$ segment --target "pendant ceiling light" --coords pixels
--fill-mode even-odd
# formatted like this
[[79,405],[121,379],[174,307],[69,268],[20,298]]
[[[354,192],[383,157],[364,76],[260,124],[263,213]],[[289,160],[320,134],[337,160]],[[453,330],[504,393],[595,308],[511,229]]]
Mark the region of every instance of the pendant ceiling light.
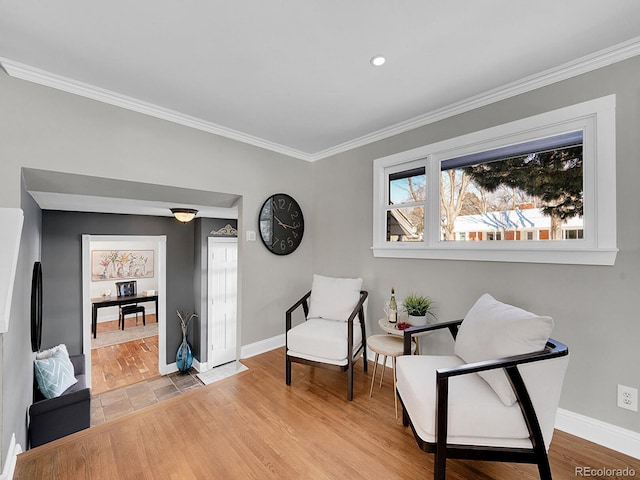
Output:
[[199,211],[194,209],[180,208],[172,208],[171,211],[176,219],[181,222],[187,223],[193,220],[195,216]]

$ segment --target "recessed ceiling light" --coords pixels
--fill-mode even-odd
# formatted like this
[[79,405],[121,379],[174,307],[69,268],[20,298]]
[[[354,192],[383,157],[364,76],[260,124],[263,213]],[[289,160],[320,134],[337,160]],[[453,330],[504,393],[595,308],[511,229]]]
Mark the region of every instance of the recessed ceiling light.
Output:
[[375,55],[377,56],[373,56],[370,60],[370,63],[374,66],[381,66],[386,62],[386,58],[384,56],[380,55]]

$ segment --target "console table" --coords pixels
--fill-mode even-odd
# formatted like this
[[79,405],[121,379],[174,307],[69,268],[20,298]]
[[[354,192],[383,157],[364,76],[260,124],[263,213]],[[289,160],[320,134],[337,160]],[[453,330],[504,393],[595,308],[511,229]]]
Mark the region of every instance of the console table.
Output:
[[98,309],[106,307],[123,305],[132,303],[155,302],[156,320],[158,317],[158,295],[129,295],[131,296],[115,297],[108,296],[106,297],[91,298],[92,308],[92,325],[91,325],[93,336],[96,339],[97,329],[97,317]]

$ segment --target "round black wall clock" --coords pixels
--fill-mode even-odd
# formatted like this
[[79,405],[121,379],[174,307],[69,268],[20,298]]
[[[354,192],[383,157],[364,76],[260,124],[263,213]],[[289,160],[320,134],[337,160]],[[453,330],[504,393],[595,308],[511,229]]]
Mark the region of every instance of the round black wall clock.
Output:
[[304,221],[301,209],[295,199],[288,195],[283,193],[278,193],[267,198],[261,208],[259,218],[259,228],[262,241],[267,248],[273,253],[279,255],[286,255],[291,253],[296,250],[301,243],[304,231]]

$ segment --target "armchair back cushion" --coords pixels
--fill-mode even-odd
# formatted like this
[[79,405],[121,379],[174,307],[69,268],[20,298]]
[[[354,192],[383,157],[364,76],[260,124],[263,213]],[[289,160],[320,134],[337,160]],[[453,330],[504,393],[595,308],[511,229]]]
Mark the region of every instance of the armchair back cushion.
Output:
[[328,320],[343,321],[347,321],[360,299],[360,293],[363,282],[362,278],[332,278],[314,274],[313,278],[309,308],[309,312],[307,318],[320,318]]
[[[456,339],[454,351],[457,356],[470,363],[535,352],[543,350],[554,326],[553,318],[546,316],[540,316],[517,307],[500,302],[488,294],[483,294],[466,315],[459,329]],[[512,406],[517,400],[507,377],[502,369],[497,369],[478,373],[491,387],[506,406]]]

